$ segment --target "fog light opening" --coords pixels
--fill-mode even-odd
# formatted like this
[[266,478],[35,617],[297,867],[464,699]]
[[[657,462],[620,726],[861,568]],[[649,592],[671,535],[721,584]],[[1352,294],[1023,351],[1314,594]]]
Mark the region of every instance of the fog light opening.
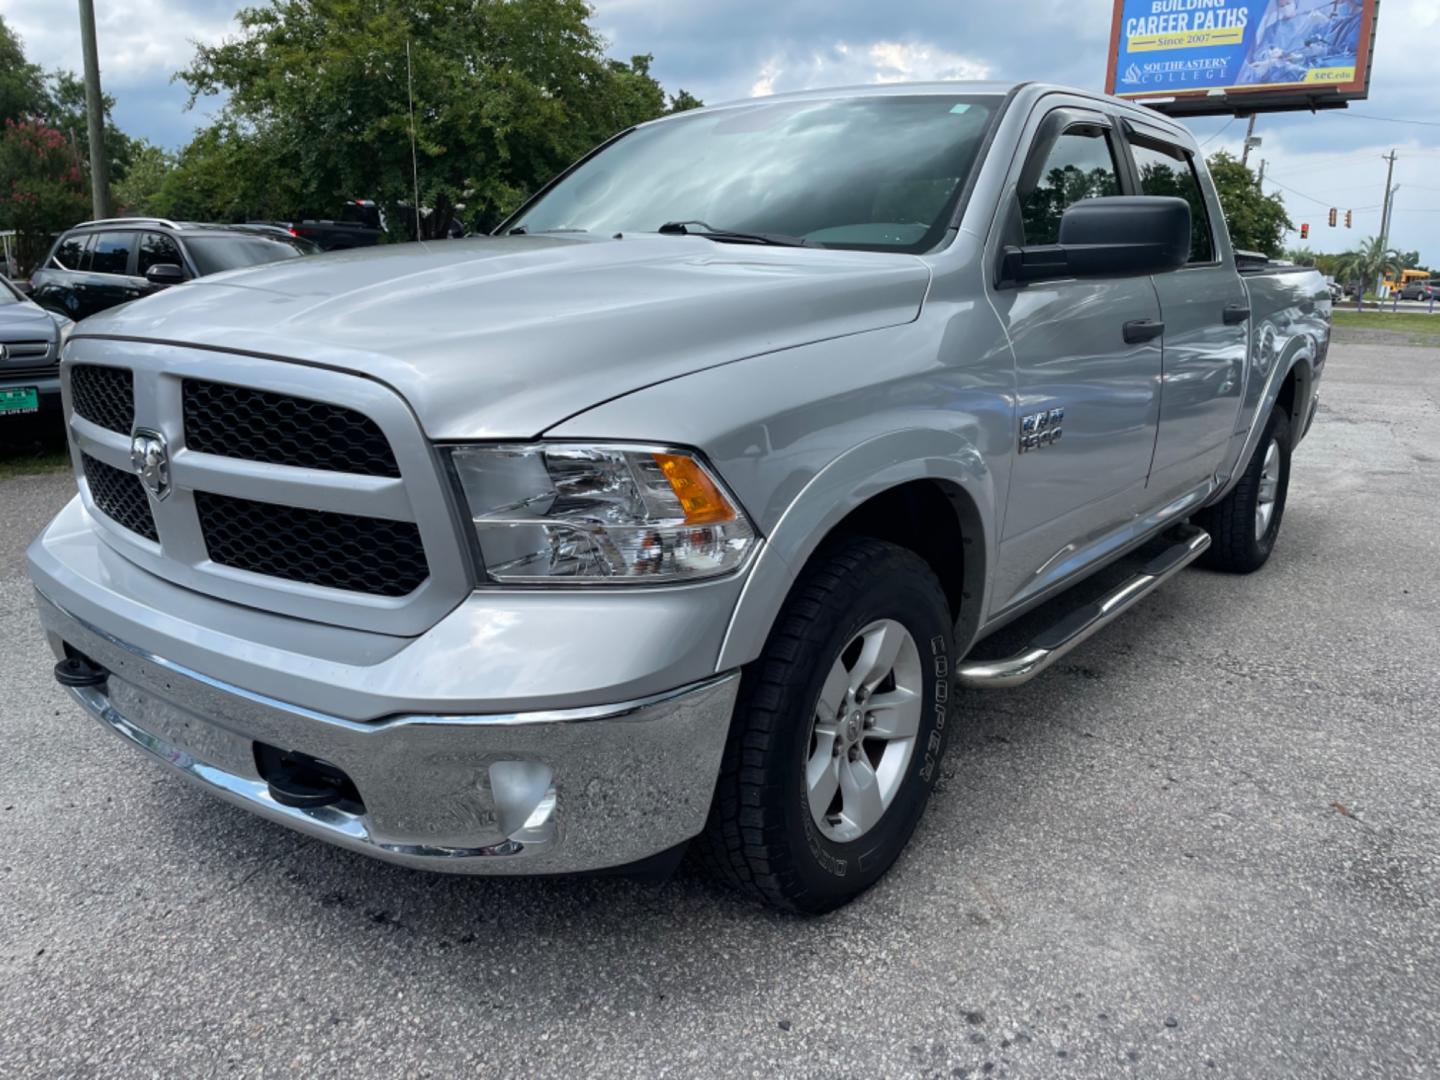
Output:
[[557,799],[553,770],[543,763],[527,761],[499,761],[491,764],[489,770],[491,794],[501,829],[508,838],[516,838],[518,834],[526,834],[524,838],[532,841],[544,838],[554,827],[553,817]]

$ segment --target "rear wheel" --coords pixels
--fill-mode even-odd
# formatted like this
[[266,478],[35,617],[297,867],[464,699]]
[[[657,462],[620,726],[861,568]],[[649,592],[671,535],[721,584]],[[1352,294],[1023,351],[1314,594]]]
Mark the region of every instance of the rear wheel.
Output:
[[1244,474],[1226,498],[1196,515],[1195,522],[1212,534],[1212,544],[1204,558],[1205,565],[1234,573],[1251,573],[1264,565],[1273,550],[1281,525],[1287,497],[1291,455],[1291,434],[1289,420],[1283,411],[1278,409],[1273,412]]
[[950,668],[951,619],[944,592],[930,567],[912,551],[862,537],[830,546],[813,559],[786,603],[761,657],[746,670],[706,832],[698,846],[703,860],[724,880],[778,907],[821,913],[843,904],[879,879],[903,849],[924,809],[943,751]]

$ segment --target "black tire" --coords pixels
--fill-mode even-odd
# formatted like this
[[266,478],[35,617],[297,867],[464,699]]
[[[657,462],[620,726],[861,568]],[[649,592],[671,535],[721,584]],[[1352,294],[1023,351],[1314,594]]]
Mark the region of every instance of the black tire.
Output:
[[[1202,560],[1202,564],[1218,570],[1235,573],[1251,573],[1263,566],[1271,555],[1282,524],[1288,490],[1292,445],[1289,418],[1277,408],[1272,413],[1246,470],[1232,491],[1221,501],[1197,514],[1194,522],[1211,533],[1212,543]],[[1256,513],[1261,491],[1261,476],[1267,452],[1272,442],[1277,446],[1279,458],[1279,478],[1268,526],[1262,533],[1257,527]]]
[[[825,546],[810,562],[784,605],[761,656],[745,670],[706,830],[695,844],[696,854],[710,872],[744,892],[779,908],[808,913],[822,913],[846,903],[878,880],[905,847],[926,806],[944,748],[951,673],[952,620],[944,592],[930,566],[906,548],[867,538],[852,538]],[[922,676],[921,719],[910,756],[891,800],[874,826],[850,842],[838,843],[821,833],[810,813],[805,776],[815,713],[825,679],[847,644],[868,625],[884,618],[901,623],[917,648]]]

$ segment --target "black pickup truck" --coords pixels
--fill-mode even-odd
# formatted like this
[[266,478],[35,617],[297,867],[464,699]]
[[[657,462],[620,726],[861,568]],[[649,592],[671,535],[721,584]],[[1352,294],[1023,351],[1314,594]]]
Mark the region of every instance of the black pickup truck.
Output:
[[325,251],[373,246],[379,243],[385,229],[378,207],[374,201],[356,199],[345,202],[339,220],[301,220],[252,222],[251,224],[277,226],[284,229],[293,236],[310,241]]

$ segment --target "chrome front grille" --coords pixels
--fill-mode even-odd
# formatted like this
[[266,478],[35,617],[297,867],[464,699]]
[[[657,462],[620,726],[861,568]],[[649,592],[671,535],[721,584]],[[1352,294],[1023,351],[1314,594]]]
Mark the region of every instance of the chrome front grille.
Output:
[[[140,565],[185,587],[258,608],[396,635],[421,634],[473,588],[474,574],[445,479],[410,410],[394,392],[369,379],[295,364],[173,346],[76,338],[67,347],[63,378],[71,440],[88,507],[100,520],[106,540]],[[131,459],[133,441],[153,454],[158,445],[165,468],[144,473]]]
[[133,374],[129,369],[91,365],[76,365],[70,369],[70,388],[74,412],[89,421],[109,430],[129,436],[135,424],[135,412]]
[[294,396],[187,378],[183,383],[183,409],[187,446],[197,451],[255,461],[372,476],[399,477],[399,469],[387,440],[374,421],[356,411]]
[[51,355],[51,342],[42,341],[27,341],[5,342],[5,351],[8,359],[17,363],[27,362],[33,365],[40,361],[54,359]]
[[93,501],[99,510],[122,527],[153,542],[158,542],[158,533],[145,490],[135,474],[118,469],[81,452],[82,469]]
[[0,379],[54,378],[59,359],[53,354],[50,341],[21,341],[17,342],[1,342],[4,359],[0,361]]
[[196,491],[195,500],[207,552],[213,562],[247,571],[315,585],[391,597],[401,597],[420,587],[429,573],[417,526],[412,523],[282,506]]

